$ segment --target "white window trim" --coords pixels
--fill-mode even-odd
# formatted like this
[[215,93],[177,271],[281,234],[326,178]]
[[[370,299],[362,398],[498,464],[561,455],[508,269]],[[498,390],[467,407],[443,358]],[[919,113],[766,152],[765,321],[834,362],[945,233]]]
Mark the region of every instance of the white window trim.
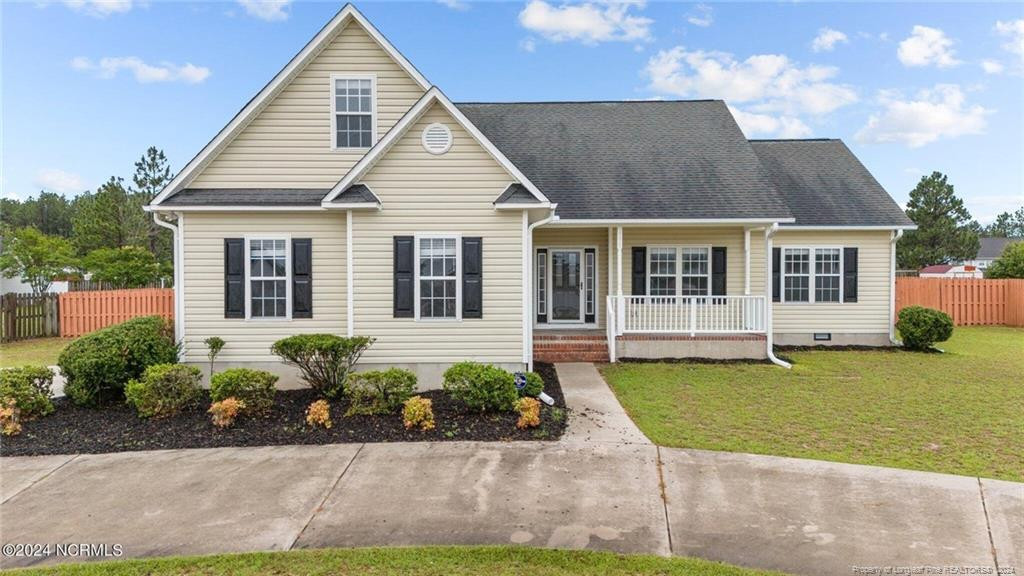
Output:
[[[462,235],[458,233],[423,233],[414,235],[414,290],[415,322],[432,322],[446,323],[462,321],[462,283],[463,279],[462,260]],[[456,318],[422,318],[420,314],[420,239],[455,239],[456,274],[454,278],[456,286]]]
[[[844,287],[845,251],[843,246],[823,245],[815,245],[811,246],[803,245],[785,245],[778,247],[782,250],[780,261],[780,303],[793,306],[815,304],[844,304]],[[816,250],[838,250],[839,256],[839,301],[833,301],[817,302],[815,293],[816,281]],[[785,258],[787,250],[802,250],[810,251],[809,270],[809,293],[807,301],[790,301],[786,299],[786,276],[804,276],[800,274],[786,274]],[[835,276],[831,274],[823,276]]]
[[[675,275],[676,281],[675,292],[674,296],[678,297],[695,298],[707,297],[712,295],[712,284],[713,266],[712,249],[711,245],[647,245],[645,260],[645,294],[651,296],[651,258],[652,250],[661,249],[674,249],[676,257],[675,261],[676,269]],[[703,275],[707,280],[707,292],[702,295],[691,295],[683,296],[682,291],[683,279],[682,264],[682,254],[685,249],[696,249],[705,250],[707,255],[707,274]],[[689,277],[698,277],[702,275],[685,275]],[[667,294],[660,297],[669,297]]]
[[[331,151],[366,151],[373,147],[377,142],[378,131],[377,127],[378,109],[377,78],[376,74],[363,74],[333,73],[330,76],[329,86],[331,117],[330,146]],[[371,80],[371,112],[371,143],[369,147],[337,147],[337,116],[335,90],[336,80]]]
[[[291,236],[287,234],[246,234],[244,238],[245,313],[245,319],[252,321],[268,321],[273,322],[292,321],[292,259]],[[250,244],[252,240],[285,240],[285,270],[286,274],[284,278],[286,287],[286,315],[282,317],[252,317],[251,312],[251,271]]]
[[[600,285],[600,247],[595,245],[556,245],[552,246],[534,246],[534,253],[535,262],[534,269],[535,286],[539,285],[536,273],[537,269],[536,265],[537,251],[546,249],[545,268],[546,272],[545,287],[547,301],[546,314],[548,318],[546,323],[538,324],[535,316],[532,320],[535,324],[544,329],[554,329],[568,325],[577,326],[595,327],[599,325],[599,314],[601,310]],[[581,257],[580,264],[580,275],[583,280],[584,288],[580,290],[580,320],[553,320],[551,307],[550,305],[553,293],[552,253],[558,251],[578,251]],[[587,249],[593,249],[595,253],[594,280],[594,322],[586,322],[586,276],[585,262]],[[535,288],[534,299],[536,303],[538,295]]]

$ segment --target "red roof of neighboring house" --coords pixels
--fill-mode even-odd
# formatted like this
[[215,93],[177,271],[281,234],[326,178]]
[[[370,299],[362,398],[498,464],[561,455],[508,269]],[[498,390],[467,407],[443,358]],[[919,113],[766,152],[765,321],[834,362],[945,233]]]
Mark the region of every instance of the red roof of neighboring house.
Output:
[[923,268],[919,270],[919,274],[942,274],[947,272],[954,267],[951,265],[932,265]]

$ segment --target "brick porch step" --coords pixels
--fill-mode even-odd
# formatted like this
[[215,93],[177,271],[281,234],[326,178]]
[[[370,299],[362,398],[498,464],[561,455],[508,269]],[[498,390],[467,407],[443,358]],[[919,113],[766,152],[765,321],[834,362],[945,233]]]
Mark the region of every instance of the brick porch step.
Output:
[[533,347],[535,360],[543,362],[608,362],[609,358],[606,338],[603,333],[540,333],[539,331],[534,333]]

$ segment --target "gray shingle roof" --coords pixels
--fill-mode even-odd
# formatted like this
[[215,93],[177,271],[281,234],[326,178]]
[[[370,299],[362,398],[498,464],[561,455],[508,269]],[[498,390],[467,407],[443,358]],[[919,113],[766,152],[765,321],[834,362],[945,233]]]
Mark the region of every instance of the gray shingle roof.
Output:
[[355,203],[380,204],[379,200],[367,186],[362,184],[354,184],[346,189],[333,200],[332,203]]
[[526,187],[518,183],[514,183],[509,185],[501,195],[494,200],[494,204],[511,203],[515,204],[534,203],[541,204],[540,200],[535,197]]
[[512,103],[506,104],[468,103],[456,105],[551,201],[558,204],[557,214],[563,219],[615,219],[790,218],[789,212],[723,101]]
[[752,140],[750,143],[796,219],[795,225],[812,226],[906,226],[914,224],[841,140]]
[[251,189],[231,189],[189,188],[179,191],[165,200],[162,204],[166,206],[318,206],[330,189],[287,189],[273,188]]
[[980,237],[980,247],[978,252],[977,259],[995,259],[999,257],[1008,244],[1021,241],[1021,239],[1015,239],[999,237]]

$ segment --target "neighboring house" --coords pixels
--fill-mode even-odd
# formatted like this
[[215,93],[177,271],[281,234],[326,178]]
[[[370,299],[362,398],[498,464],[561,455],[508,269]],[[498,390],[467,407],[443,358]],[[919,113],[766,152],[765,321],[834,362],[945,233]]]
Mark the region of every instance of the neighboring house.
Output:
[[746,140],[723,101],[637,102],[452,103],[399,53],[355,8],[348,4],[214,138],[148,206],[161,224],[175,230],[177,327],[185,362],[206,362],[205,337],[224,337],[223,363],[280,367],[269,348],[275,340],[294,333],[321,332],[376,337],[376,344],[362,357],[361,366],[394,365],[413,368],[430,385],[450,363],[470,359],[520,369],[538,360],[684,356],[769,358],[772,344],[891,344],[895,240],[914,225],[840,140]]
[[979,250],[975,258],[964,262],[963,264],[978,267],[983,273],[993,261],[999,258],[1006,246],[1012,243],[1022,241],[1019,239],[1000,237],[981,237]]
[[918,276],[922,278],[983,278],[983,270],[971,265],[946,265],[936,265],[928,266],[919,270]]

